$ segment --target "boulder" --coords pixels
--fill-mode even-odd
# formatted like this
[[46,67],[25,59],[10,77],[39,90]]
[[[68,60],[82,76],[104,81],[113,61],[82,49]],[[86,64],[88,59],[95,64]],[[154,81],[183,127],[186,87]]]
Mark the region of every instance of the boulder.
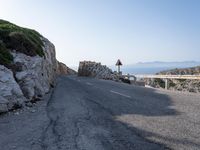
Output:
[[13,72],[5,67],[1,65],[0,66],[0,90],[1,108],[3,110],[0,110],[1,111],[4,111],[13,109],[15,107],[21,107],[24,101],[26,101],[26,99],[23,94],[21,89],[20,88],[20,87],[16,81],[13,75]]
[[4,113],[8,111],[8,107],[9,101],[3,97],[1,95],[0,97],[0,113]]
[[78,73],[76,71],[68,67],[64,64],[60,62],[57,62],[58,64],[57,74],[60,75],[75,75]]
[[22,90],[25,97],[30,101],[34,99],[35,98],[40,97],[46,93],[49,92],[50,87],[54,84],[56,76],[57,66],[57,61],[55,55],[55,50],[54,45],[50,43],[47,39],[43,38],[44,46],[43,51],[44,49],[44,57],[41,57],[37,55],[32,57],[22,53],[12,52],[12,53],[14,60],[13,60],[15,64],[20,64],[21,69],[15,72],[15,75],[18,82]]

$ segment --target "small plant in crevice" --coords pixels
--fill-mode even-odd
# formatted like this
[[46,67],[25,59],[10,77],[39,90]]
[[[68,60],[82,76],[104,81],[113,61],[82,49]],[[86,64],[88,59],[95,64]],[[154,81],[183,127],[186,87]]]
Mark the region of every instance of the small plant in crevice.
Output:
[[8,49],[7,50],[3,42],[0,40],[0,64],[7,66],[13,61],[13,57],[10,53]]

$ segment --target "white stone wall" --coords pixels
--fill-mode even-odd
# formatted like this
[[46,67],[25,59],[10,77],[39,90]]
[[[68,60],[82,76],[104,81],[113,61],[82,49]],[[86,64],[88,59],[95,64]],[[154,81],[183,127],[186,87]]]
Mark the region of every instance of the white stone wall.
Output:
[[102,79],[113,80],[117,80],[117,78],[116,74],[113,73],[112,70],[104,65],[101,65],[101,63],[99,63],[88,61],[83,61],[79,63],[78,75],[81,76],[85,76],[97,78]]

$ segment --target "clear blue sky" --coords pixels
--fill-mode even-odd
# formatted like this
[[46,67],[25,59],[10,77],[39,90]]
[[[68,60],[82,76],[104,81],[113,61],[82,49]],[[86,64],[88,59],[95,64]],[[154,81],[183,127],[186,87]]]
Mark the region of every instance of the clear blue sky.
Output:
[[57,54],[57,58],[68,65],[73,66],[78,65],[79,60],[93,60],[101,62],[104,64],[111,65],[115,63],[118,58],[120,58],[124,64],[132,64],[141,61],[171,61],[200,60],[200,0],[0,0],[0,18],[13,22],[19,25],[35,29],[53,42],[56,47]]

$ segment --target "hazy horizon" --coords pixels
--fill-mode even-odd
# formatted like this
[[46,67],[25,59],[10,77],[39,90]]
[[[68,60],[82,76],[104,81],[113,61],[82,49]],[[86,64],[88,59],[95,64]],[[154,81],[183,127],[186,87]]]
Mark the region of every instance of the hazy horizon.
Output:
[[[142,62],[141,61],[139,62],[127,64],[123,64],[122,66],[130,66],[142,64],[146,64],[161,63],[162,64],[163,63],[167,63],[165,64],[170,63],[181,63],[179,64],[188,63],[193,63],[194,65],[199,64],[200,66],[200,61],[188,60],[184,61],[156,61]],[[71,65],[71,67],[78,67],[79,66],[79,62],[75,65]],[[95,62],[100,63],[103,65],[107,65],[100,62],[95,61]],[[107,66],[115,66],[115,63],[114,63],[110,65]],[[88,61],[86,60],[80,60],[83,61]],[[93,60],[88,60],[91,61]]]
[[[121,70],[123,73],[124,74],[153,74],[157,73],[161,71],[164,71],[179,68],[187,68],[200,66],[200,61],[186,61],[168,62],[159,62],[155,61],[153,62],[140,62],[133,64],[125,64],[121,66]],[[110,68],[114,71],[117,71],[118,68],[114,64],[107,66]],[[68,66],[71,68],[77,71],[78,71],[78,65],[74,66]],[[105,65],[107,64],[103,64],[101,65]]]
[[86,60],[96,61],[109,66],[115,64],[119,57],[125,65],[134,64],[138,62],[167,61],[165,62],[178,61],[200,61],[200,18],[198,17],[200,14],[200,1],[196,0],[170,0],[166,1],[162,0],[103,0],[99,1],[87,0],[83,1],[79,0],[61,0],[57,1],[51,0],[45,0],[41,1],[37,0],[17,0],[1,0],[0,11],[0,19],[7,20],[21,26],[35,29],[51,41],[56,47],[57,56],[58,60],[69,66],[77,66],[79,61]]

